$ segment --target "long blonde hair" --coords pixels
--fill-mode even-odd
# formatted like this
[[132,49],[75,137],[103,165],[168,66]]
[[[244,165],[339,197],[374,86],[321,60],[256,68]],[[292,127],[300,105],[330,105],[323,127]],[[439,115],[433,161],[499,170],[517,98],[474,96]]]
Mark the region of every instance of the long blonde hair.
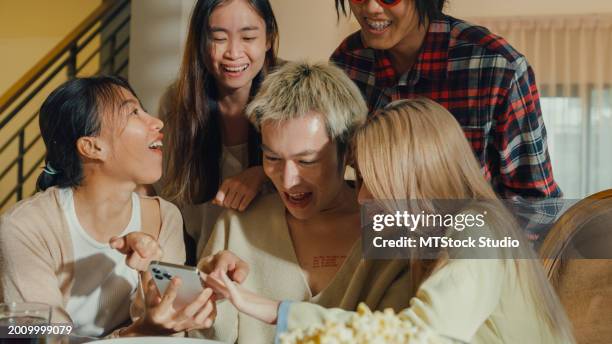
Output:
[[[458,122],[444,107],[428,99],[419,98],[393,102],[370,118],[367,123],[356,132],[353,145],[356,152],[356,161],[365,185],[375,200],[478,200],[480,204],[485,204],[488,211],[487,224],[494,237],[501,238],[509,235],[515,238],[522,237],[515,222],[480,171],[480,167]],[[559,340],[572,341],[571,326],[555,293],[546,279],[541,265],[529,247],[522,245],[505,257],[528,258],[513,260],[519,280],[527,286],[524,290],[535,303],[540,316]],[[441,254],[436,260],[410,259],[413,292],[435,271],[448,262],[448,255]]]

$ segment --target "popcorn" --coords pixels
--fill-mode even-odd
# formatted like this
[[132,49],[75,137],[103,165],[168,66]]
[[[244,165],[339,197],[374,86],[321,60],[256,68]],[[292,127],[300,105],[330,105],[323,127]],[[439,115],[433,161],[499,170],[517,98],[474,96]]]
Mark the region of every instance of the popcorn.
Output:
[[439,343],[439,338],[432,331],[425,328],[415,326],[406,314],[401,313],[396,315],[392,309],[386,309],[382,312],[378,311],[373,312],[362,302],[358,307],[356,313],[345,323],[327,319],[324,324],[320,324],[304,329],[297,329],[284,334],[280,338],[281,344],[394,344],[415,343],[422,344]]

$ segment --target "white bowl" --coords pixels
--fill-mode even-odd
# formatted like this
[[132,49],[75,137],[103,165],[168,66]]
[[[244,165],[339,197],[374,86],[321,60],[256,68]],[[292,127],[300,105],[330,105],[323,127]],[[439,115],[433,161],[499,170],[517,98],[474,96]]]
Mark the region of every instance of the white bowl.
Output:
[[123,338],[108,339],[89,342],[87,343],[106,344],[218,344],[222,342],[205,339],[178,337],[129,337]]

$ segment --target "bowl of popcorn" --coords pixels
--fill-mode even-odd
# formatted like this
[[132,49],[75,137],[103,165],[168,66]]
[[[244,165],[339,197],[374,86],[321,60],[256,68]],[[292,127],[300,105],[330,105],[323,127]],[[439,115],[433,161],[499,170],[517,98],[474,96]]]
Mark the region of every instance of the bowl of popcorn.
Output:
[[428,344],[436,344],[449,342],[433,333],[430,329],[416,325],[403,313],[396,314],[392,309],[386,309],[382,312],[378,311],[372,312],[365,304],[361,303],[354,314],[345,322],[328,319],[322,324],[315,325],[306,329],[296,329],[280,335],[280,344],[380,344],[403,344],[407,343]]

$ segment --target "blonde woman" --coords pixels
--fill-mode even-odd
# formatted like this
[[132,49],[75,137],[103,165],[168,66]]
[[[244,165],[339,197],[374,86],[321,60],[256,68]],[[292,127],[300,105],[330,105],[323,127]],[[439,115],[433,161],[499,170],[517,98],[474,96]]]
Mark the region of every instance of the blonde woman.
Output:
[[[534,257],[527,246],[496,252],[496,259],[449,259],[446,251],[439,250],[434,260],[410,259],[410,284],[405,285],[406,298],[410,298],[410,306],[402,311],[415,326],[422,326],[444,337],[471,343],[564,343],[573,342],[569,323],[559,302],[545,277],[537,259],[513,259],[508,256],[524,258]],[[449,112],[431,100],[417,99],[392,102],[357,131],[354,141],[357,165],[363,179],[359,194],[360,203],[379,200],[397,201],[416,200],[426,211],[436,211],[428,200],[440,199],[453,200],[474,200],[485,205],[464,209],[457,209],[458,213],[470,213],[488,210],[485,232],[492,238],[519,237],[513,222],[490,186],[482,176],[477,162],[459,125]],[[326,319],[347,320],[353,313],[337,309],[328,309],[306,302],[283,302],[271,317],[277,316],[277,334],[322,323]],[[270,319],[270,308],[257,307],[265,303],[264,299],[237,286],[222,276],[228,289],[220,288],[238,309],[261,319]]]

